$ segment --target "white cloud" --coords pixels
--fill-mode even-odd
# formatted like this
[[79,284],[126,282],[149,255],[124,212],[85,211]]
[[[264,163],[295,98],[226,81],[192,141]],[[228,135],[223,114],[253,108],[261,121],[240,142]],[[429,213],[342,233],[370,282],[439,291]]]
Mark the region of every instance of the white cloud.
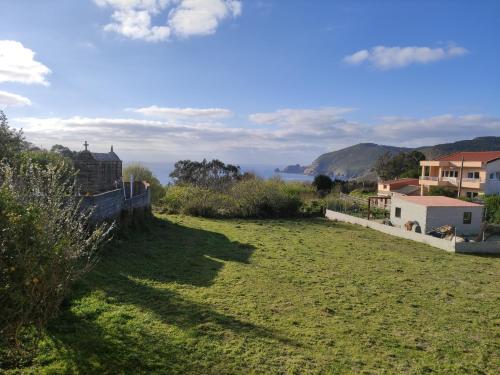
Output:
[[[197,114],[185,121],[187,110],[182,108],[178,119],[177,112],[157,120],[126,118],[100,118],[82,117],[58,118],[24,118],[12,119],[11,125],[24,129],[28,141],[48,147],[56,143],[65,144],[75,149],[81,149],[84,140],[88,140],[95,151],[106,148],[113,144],[123,158],[140,160],[173,161],[183,158],[219,157],[231,162],[264,163],[310,162],[321,153],[363,142],[405,146],[419,146],[450,142],[482,136],[500,136],[500,118],[483,115],[445,115],[423,118],[409,118],[389,117],[376,124],[360,124],[344,118],[340,114],[348,114],[348,109],[322,109],[282,110],[274,112],[250,115],[260,126],[242,126],[231,124],[231,120],[215,119]],[[326,116],[324,112],[330,112],[330,117]]]
[[0,108],[4,107],[23,106],[29,106],[32,104],[30,100],[30,99],[27,98],[17,94],[11,93],[4,91],[0,91]]
[[104,31],[113,31],[132,39],[142,39],[142,40],[154,42],[168,39],[170,35],[170,28],[166,26],[151,26],[151,14],[146,10],[137,11],[139,10],[123,9],[125,10],[118,10],[113,13],[112,18],[115,22],[109,24],[104,27]]
[[221,21],[230,16],[235,17],[241,15],[241,2],[233,0],[221,1],[223,0],[184,0],[169,14],[169,23],[173,30],[178,36],[187,37],[194,35],[204,35],[213,34]]
[[284,127],[305,128],[305,127],[309,128],[324,127],[342,120],[341,115],[351,112],[355,109],[352,108],[324,107],[325,108],[309,109],[281,109],[274,112],[256,113],[249,116],[250,121],[258,124],[269,125],[276,125]]
[[34,59],[35,53],[30,49],[23,46],[20,42],[9,40],[0,40],[0,82],[17,82],[25,84],[37,84],[48,85],[46,78],[51,72],[49,68]]
[[[230,17],[238,17],[241,13],[242,5],[241,0],[94,0],[97,5],[103,7],[109,7],[113,9],[112,17],[113,21],[105,26],[104,30],[118,33],[132,39],[138,39],[153,42],[167,40],[173,36],[184,37],[213,34],[221,22]],[[153,16],[159,17],[164,16],[166,20],[164,24],[153,25]]]
[[164,107],[160,107],[153,105],[153,106],[134,109],[132,111],[148,116],[153,116],[167,119],[171,118],[184,119],[198,119],[202,118],[209,119],[223,119],[232,116],[232,112],[230,110],[222,108],[184,108]]
[[446,143],[451,141],[489,135],[494,136],[500,136],[500,118],[482,115],[472,115],[456,116],[449,114],[437,116],[425,118],[413,118],[391,117],[386,118],[384,122],[373,126],[373,130],[372,134],[375,139],[383,139],[392,144],[401,143],[405,145],[411,146],[427,144],[432,144],[437,142]]
[[385,70],[403,67],[412,64],[425,64],[441,60],[462,56],[469,52],[468,50],[462,47],[454,45],[449,45],[443,48],[418,47],[414,46],[402,47],[397,47],[376,46],[367,51],[366,49],[358,51],[351,55],[345,57],[344,62],[353,65],[358,65],[364,63],[370,64],[381,70]]

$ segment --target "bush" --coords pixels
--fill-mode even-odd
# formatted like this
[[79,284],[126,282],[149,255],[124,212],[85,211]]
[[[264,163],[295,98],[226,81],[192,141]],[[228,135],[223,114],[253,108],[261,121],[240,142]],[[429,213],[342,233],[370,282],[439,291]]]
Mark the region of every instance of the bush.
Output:
[[263,218],[296,216],[301,205],[301,201],[297,194],[287,188],[287,184],[279,180],[266,180],[255,179],[242,181],[232,186],[230,194],[237,203],[237,216],[244,217],[254,217]]
[[484,199],[486,214],[486,219],[489,223],[494,224],[500,224],[500,195],[489,195],[491,196],[486,196]]
[[66,166],[50,164],[44,167],[32,162],[28,158],[17,171],[4,164],[0,166],[0,248],[0,329],[1,337],[10,343],[18,343],[19,335],[25,327],[34,326],[39,329],[52,317],[56,314],[72,283],[90,269],[96,259],[96,252],[98,248],[109,235],[112,225],[103,225],[92,228],[88,225],[90,212],[80,212],[79,203],[74,193],[73,179],[65,179]]
[[329,176],[323,175],[319,175],[314,178],[314,180],[312,184],[316,188],[318,192],[329,193],[332,189],[334,184],[332,180]]
[[457,191],[448,188],[436,186],[432,186],[429,191],[428,195],[435,196],[444,196],[453,198],[457,198]]
[[176,185],[168,188],[165,196],[162,200],[162,205],[166,212],[186,214],[196,216],[229,218],[230,217],[250,217],[257,218],[288,217],[298,215],[301,201],[295,190],[297,187],[293,185],[290,189],[287,184],[278,180],[245,179],[235,183],[226,190],[222,191],[188,185]]
[[159,180],[154,176],[151,170],[139,163],[135,163],[127,166],[123,171],[123,181],[129,181],[132,174],[135,181],[145,181],[150,184],[151,194],[151,201],[153,205],[158,204],[161,199],[165,194],[165,188],[161,184]]

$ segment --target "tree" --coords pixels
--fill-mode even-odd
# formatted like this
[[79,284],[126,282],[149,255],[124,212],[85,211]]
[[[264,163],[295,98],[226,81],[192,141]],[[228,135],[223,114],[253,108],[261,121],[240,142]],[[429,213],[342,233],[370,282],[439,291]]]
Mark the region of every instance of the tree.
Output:
[[73,151],[67,147],[59,144],[56,144],[51,147],[50,151],[58,154],[69,159],[75,159],[77,152],[75,151]]
[[374,169],[379,177],[382,179],[393,179],[406,177],[417,178],[420,173],[420,161],[425,160],[425,155],[419,151],[415,150],[407,153],[403,152],[393,156],[388,152],[385,153],[378,158],[375,164]]
[[22,131],[17,131],[9,127],[8,121],[7,117],[4,112],[0,110],[0,161],[5,158],[7,162],[12,163],[17,159],[19,155],[24,148],[25,143]]
[[196,186],[219,190],[226,188],[229,183],[238,180],[242,177],[239,166],[235,166],[230,164],[226,164],[219,160],[215,159],[209,162],[205,159],[201,162],[186,160],[178,161],[175,165],[174,171],[170,173],[170,177],[173,178],[176,184],[188,184]]
[[74,180],[64,178],[65,167],[59,164],[38,165],[27,158],[17,169],[5,163],[0,164],[0,324],[1,339],[18,344],[19,335],[25,327],[33,325],[39,329],[56,314],[63,299],[67,294],[73,282],[89,270],[95,262],[98,249],[107,239],[113,226],[106,224],[95,226],[90,225],[90,212],[81,210],[79,198],[74,196]]
[[319,192],[327,193],[331,192],[332,189],[334,184],[332,180],[329,176],[323,175],[317,175],[314,179],[312,183],[312,184],[316,189]]
[[144,166],[139,163],[135,163],[127,166],[123,171],[123,181],[130,181],[130,176],[133,175],[135,181],[145,181],[150,184],[151,194],[151,199],[153,204],[157,204],[160,200],[165,194],[165,190],[158,179],[154,176],[151,170]]
[[388,151],[386,152],[380,156],[378,158],[375,162],[374,166],[374,170],[381,179],[388,179],[389,172],[388,171],[388,167],[389,163],[392,158],[392,154]]

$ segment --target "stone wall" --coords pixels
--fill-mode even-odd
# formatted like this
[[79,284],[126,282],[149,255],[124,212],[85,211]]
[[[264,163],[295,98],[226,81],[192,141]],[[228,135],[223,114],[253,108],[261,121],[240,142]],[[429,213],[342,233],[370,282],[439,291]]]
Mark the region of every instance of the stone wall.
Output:
[[131,199],[129,193],[127,199],[123,189],[123,188],[106,192],[104,193],[82,197],[82,201],[81,205],[82,209],[94,208],[92,216],[92,221],[97,223],[105,221],[109,221],[118,220],[124,212],[133,213],[133,209],[143,209],[142,211],[151,209],[151,196],[149,186],[143,184],[142,192],[139,188],[138,194],[135,194]]

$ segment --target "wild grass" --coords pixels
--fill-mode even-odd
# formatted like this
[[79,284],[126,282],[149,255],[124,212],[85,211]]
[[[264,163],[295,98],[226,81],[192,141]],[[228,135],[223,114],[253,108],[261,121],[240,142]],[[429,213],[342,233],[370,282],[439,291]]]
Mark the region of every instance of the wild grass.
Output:
[[53,321],[41,341],[38,354],[28,367],[8,372],[107,374],[180,373],[184,374],[287,373],[454,373],[500,373],[499,352],[500,258],[449,254],[425,245],[391,237],[365,228],[318,219],[296,220],[218,220],[179,216],[162,216],[146,233],[140,234],[107,250],[96,269],[81,282],[59,318]]

